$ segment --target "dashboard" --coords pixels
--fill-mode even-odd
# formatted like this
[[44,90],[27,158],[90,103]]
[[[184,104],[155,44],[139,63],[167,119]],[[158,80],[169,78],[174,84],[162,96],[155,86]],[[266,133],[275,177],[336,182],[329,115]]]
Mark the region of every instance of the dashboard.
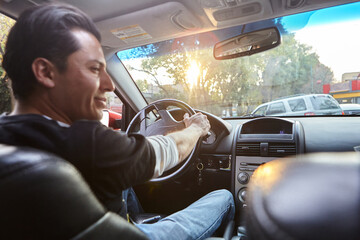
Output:
[[204,171],[220,172],[230,174],[230,189],[234,196],[236,205],[237,213],[241,213],[246,206],[246,198],[248,185],[254,171],[261,165],[274,159],[294,155],[318,152],[343,152],[354,151],[353,147],[360,144],[360,135],[356,129],[360,129],[360,118],[351,116],[309,117],[277,118],[278,117],[264,117],[252,119],[225,119],[215,118],[207,116],[212,126],[211,131],[215,134],[211,144],[203,142],[201,148],[199,157]]
[[[203,139],[199,151],[198,158],[195,163],[197,170],[202,173],[203,183],[202,188],[206,188],[209,191],[219,188],[227,188],[233,193],[235,200],[238,215],[242,215],[243,209],[246,208],[246,198],[248,185],[252,175],[259,166],[274,159],[288,156],[295,155],[319,152],[354,152],[354,146],[360,145],[360,118],[356,116],[327,116],[293,117],[288,118],[282,117],[238,118],[228,118],[222,119],[206,112],[195,110],[207,115],[211,125],[210,135],[208,139]],[[181,120],[184,113],[180,111],[174,111],[172,114],[176,120]],[[210,176],[206,180],[205,175]]]

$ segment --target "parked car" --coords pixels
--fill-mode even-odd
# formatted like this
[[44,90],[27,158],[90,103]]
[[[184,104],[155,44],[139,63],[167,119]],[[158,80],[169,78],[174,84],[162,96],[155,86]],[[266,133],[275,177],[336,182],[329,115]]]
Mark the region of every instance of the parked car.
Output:
[[[210,136],[201,140],[190,156],[181,167],[155,180],[136,186],[135,190],[145,211],[150,213],[169,214],[184,208],[210,191],[223,188],[232,191],[236,206],[235,228],[229,228],[229,233],[239,240],[248,231],[259,236],[251,239],[359,239],[359,188],[348,188],[348,181],[359,184],[359,173],[344,171],[351,164],[353,170],[359,169],[358,155],[349,156],[360,143],[360,116],[342,115],[342,110],[331,96],[322,94],[325,84],[344,82],[342,88],[350,88],[343,76],[345,72],[359,72],[360,36],[360,1],[348,0],[133,0],[103,0],[99,1],[73,0],[58,0],[76,6],[85,12],[93,19],[100,30],[107,68],[116,88],[115,93],[122,105],[121,130],[131,132],[138,132],[140,128],[137,123],[142,122],[144,127],[159,121],[161,115],[182,124],[183,115],[190,110],[177,101],[167,101],[175,99],[185,102],[196,111],[205,114],[211,123]],[[112,233],[114,221],[102,228],[97,225],[101,219],[92,227],[78,224],[80,204],[72,210],[62,211],[72,200],[65,202],[51,196],[50,191],[39,194],[29,200],[21,198],[23,202],[13,213],[27,215],[34,219],[43,217],[44,224],[38,229],[55,233],[70,229],[77,232],[72,235],[77,239],[87,239],[89,231]],[[0,0],[1,48],[11,26],[25,9],[46,1],[42,0]],[[30,211],[34,207],[48,206],[43,200],[43,195],[57,201],[55,205],[59,213],[66,214],[67,218],[54,216],[50,218]],[[47,183],[39,180],[31,187],[25,188],[3,187],[2,199],[12,193],[28,193]],[[269,197],[267,203],[248,191],[258,167],[262,169],[256,183],[264,183],[258,189],[264,197]],[[329,161],[328,154],[307,158],[308,153],[338,152],[332,159],[336,164],[320,165]],[[143,115],[141,121],[134,119],[144,107],[153,107],[155,101],[157,108],[152,108]],[[299,171],[293,164],[295,157],[306,162]],[[289,165],[277,164],[273,160],[277,159],[281,162],[290,157]],[[247,218],[247,210],[251,210],[258,218]],[[1,214],[2,223],[8,223],[9,215]],[[294,166],[294,174],[288,175],[288,165]],[[6,74],[0,69],[2,88]],[[13,179],[27,181],[22,173]],[[92,195],[90,189],[76,197]],[[261,223],[265,226],[248,228],[248,224],[255,225]],[[305,167],[314,163],[318,164],[315,169]],[[23,230],[14,225],[14,234]],[[156,102],[167,98],[166,105]],[[91,210],[85,219],[95,216]],[[322,174],[334,168],[333,174]],[[97,202],[96,209],[105,209]],[[56,224],[55,228],[49,228],[47,224]],[[272,189],[279,195],[269,194]],[[42,237],[29,235],[29,239]],[[302,96],[290,97],[297,94],[307,94]],[[251,116],[245,116],[255,108]],[[62,187],[65,192],[72,188]],[[0,153],[11,153],[12,149]],[[276,221],[279,216],[284,222]],[[25,161],[31,161],[23,154]],[[345,96],[359,94],[354,92]],[[1,186],[7,186],[4,180]]]
[[344,113],[344,114],[349,115],[359,115],[360,113],[360,104],[354,104],[348,103],[350,104],[340,104],[340,106],[342,109]]
[[297,116],[301,115],[305,116],[320,115],[340,115],[344,114],[338,103],[331,95],[325,94],[310,94],[308,95],[303,95],[299,96],[287,97],[276,100],[259,105],[251,114],[254,116]]

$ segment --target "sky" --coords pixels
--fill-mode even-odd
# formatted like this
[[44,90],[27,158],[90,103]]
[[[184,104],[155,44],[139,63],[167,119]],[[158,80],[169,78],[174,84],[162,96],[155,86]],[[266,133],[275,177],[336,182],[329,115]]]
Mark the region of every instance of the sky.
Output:
[[360,19],[355,21],[350,21],[324,26],[319,26],[319,25],[299,30],[294,37],[300,42],[305,43],[313,47],[313,49],[319,56],[321,62],[332,69],[337,81],[341,81],[342,74],[348,72],[360,72]]

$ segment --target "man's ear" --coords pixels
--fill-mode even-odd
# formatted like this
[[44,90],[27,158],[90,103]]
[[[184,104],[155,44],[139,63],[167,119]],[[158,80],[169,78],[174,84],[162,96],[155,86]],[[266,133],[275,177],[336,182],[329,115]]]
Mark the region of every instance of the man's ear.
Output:
[[55,86],[54,78],[55,74],[56,68],[53,63],[48,60],[44,58],[37,58],[33,61],[32,66],[32,70],[35,76],[35,77],[40,84],[48,88],[51,88]]

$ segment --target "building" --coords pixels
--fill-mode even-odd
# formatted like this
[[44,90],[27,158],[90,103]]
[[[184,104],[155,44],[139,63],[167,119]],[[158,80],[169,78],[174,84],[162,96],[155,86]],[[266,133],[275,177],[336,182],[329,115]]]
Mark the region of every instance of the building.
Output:
[[342,82],[338,83],[330,84],[324,84],[323,87],[323,93],[329,94],[333,96],[339,103],[359,103],[360,105],[360,72],[352,72],[350,73],[344,73],[342,76]]

